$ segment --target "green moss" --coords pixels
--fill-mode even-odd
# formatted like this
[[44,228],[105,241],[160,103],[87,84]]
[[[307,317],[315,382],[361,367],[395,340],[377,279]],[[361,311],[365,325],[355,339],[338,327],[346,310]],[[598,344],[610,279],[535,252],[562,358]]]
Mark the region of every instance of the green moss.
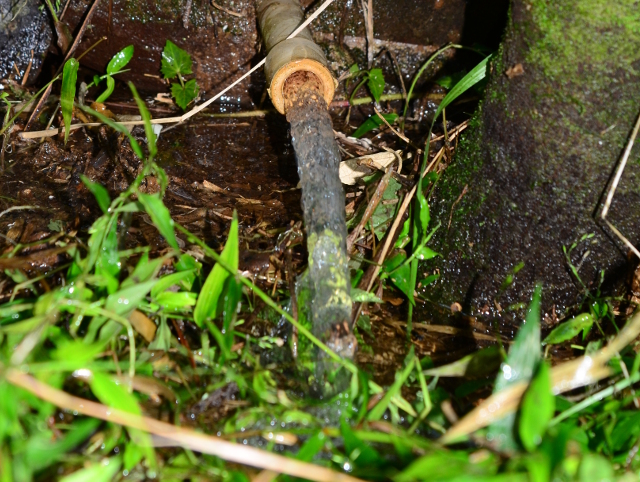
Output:
[[[541,68],[549,79],[559,82],[571,82],[575,79],[585,79],[584,69],[591,74],[589,82],[593,87],[607,85],[610,81],[610,75],[616,73],[620,65],[626,64],[634,76],[638,74],[631,64],[638,59],[637,47],[640,40],[640,13],[636,0],[613,1],[589,0],[578,0],[559,2],[550,2],[543,0],[534,0],[531,4],[531,18],[538,31],[538,41],[531,46],[527,60]],[[582,92],[576,92],[577,98],[581,96]]]

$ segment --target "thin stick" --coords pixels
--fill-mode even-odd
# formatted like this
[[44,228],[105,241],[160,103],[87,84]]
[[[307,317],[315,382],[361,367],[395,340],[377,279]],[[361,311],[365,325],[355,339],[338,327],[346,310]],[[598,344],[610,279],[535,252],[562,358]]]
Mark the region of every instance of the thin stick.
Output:
[[[151,124],[181,123],[203,110],[216,100],[260,68],[265,64],[267,58],[263,58],[259,63],[238,79],[202,104],[195,107],[190,111],[181,116],[157,119],[152,119]],[[296,29],[287,38],[292,38],[296,36],[303,30],[329,6],[336,0],[325,0],[325,2]],[[53,136],[59,133],[51,129],[47,131],[35,131],[31,133],[23,132],[19,135],[24,139]],[[73,124],[69,126],[70,130],[84,126],[103,125],[102,123],[91,123],[89,124]],[[144,121],[131,121],[133,122],[118,123],[122,125],[144,125]],[[50,86],[46,93],[47,97],[51,89]],[[38,106],[41,107],[42,99]],[[32,134],[31,136],[26,134]]]
[[415,147],[407,137],[399,132],[391,126],[389,122],[383,117],[376,107],[374,107],[374,110],[377,115],[390,130],[400,138],[408,144],[415,148],[421,153],[423,151],[419,148]]
[[340,481],[347,482],[359,482],[360,479],[319,466],[302,462],[251,447],[223,440],[218,437],[208,436],[199,432],[173,425],[150,418],[129,413],[85,399],[73,396],[39,381],[33,377],[14,369],[8,369],[5,373],[6,380],[46,401],[66,410],[125,426],[138,429],[170,440],[180,446],[198,452],[217,456],[228,461],[260,468],[320,482]]
[[28,80],[29,74],[32,67],[34,52],[32,48],[31,50],[31,57],[21,82],[21,86],[25,86]]
[[609,227],[636,256],[640,259],[640,251],[616,228],[606,219],[609,210],[612,202],[613,197],[617,188],[623,172],[625,168],[634,143],[640,129],[640,114],[639,114],[630,138],[624,151],[613,180],[606,197],[605,203],[601,213],[601,218]]
[[243,14],[235,12],[224,7],[218,4],[213,0],[211,2],[211,3],[215,8],[224,12],[228,14],[239,18],[243,18],[244,16]]

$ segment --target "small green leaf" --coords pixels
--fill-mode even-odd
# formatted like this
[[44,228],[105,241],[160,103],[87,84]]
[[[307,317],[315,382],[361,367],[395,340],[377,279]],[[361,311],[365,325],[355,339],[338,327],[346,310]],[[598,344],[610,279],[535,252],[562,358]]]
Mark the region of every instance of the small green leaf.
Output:
[[110,376],[104,373],[98,372],[93,372],[92,376],[89,383],[92,391],[102,404],[133,414],[140,415],[141,410],[135,397],[126,390],[124,386],[117,382]]
[[81,179],[83,183],[95,197],[98,204],[101,210],[106,214],[110,206],[111,202],[108,192],[101,184],[92,182],[90,179],[83,175],[81,175]]
[[383,301],[372,293],[361,289],[355,288],[351,288],[351,298],[353,302],[360,303],[370,302],[375,303],[383,303]]
[[105,309],[112,312],[125,317],[136,308],[147,295],[158,280],[153,279],[146,282],[137,284],[120,290],[108,296],[105,302]]
[[590,329],[594,322],[593,316],[589,313],[583,313],[559,325],[551,331],[543,341],[542,344],[558,344],[570,340],[579,334],[581,331]]
[[161,318],[159,326],[156,332],[156,336],[152,343],[149,344],[149,350],[153,350],[168,351],[171,345],[171,332],[169,327],[165,319]]
[[[351,136],[355,138],[360,138],[365,134],[381,126],[384,122],[376,115],[371,115]],[[388,114],[381,114],[389,124],[393,124],[398,117],[398,115],[394,113]]]
[[199,88],[197,84],[195,79],[191,79],[184,84],[184,88],[180,83],[172,83],[171,88],[172,95],[175,100],[176,104],[183,109],[186,109],[188,105],[195,99],[199,92]]
[[128,64],[132,57],[134,52],[134,45],[129,45],[116,54],[112,58],[108,64],[106,70],[107,74],[113,75],[118,73],[121,70]]
[[171,79],[179,75],[187,75],[192,74],[192,63],[191,56],[185,51],[169,40],[168,39],[162,53],[161,68],[161,72],[166,79]]
[[545,362],[541,362],[536,373],[529,386],[523,398],[519,416],[519,431],[520,439],[525,449],[531,452],[541,443],[542,437],[546,431],[548,423],[554,415],[555,407],[555,398],[552,392],[550,370],[548,366]]
[[403,263],[406,259],[406,254],[402,252],[386,260],[383,265],[383,269],[390,281],[407,296],[407,298],[412,299],[413,292],[410,283],[411,272],[410,265]]
[[417,214],[414,219],[413,234],[413,248],[416,249],[420,246],[428,235],[428,229],[430,221],[430,212],[428,202],[423,192],[422,183],[422,177],[418,181],[416,192],[416,201],[415,206]]
[[96,99],[96,103],[104,103],[110,96],[113,92],[115,87],[115,80],[109,75],[107,75],[106,78],[107,87],[105,91]]
[[385,86],[385,81],[382,69],[378,68],[375,68],[370,70],[368,77],[368,86],[370,91],[376,102],[376,103],[380,103],[380,98],[384,90]]
[[79,66],[77,59],[71,58],[64,64],[60,102],[65,128],[65,145],[67,141],[72,118],[74,97],[76,92],[76,87],[77,73]]
[[434,251],[430,248],[425,246],[421,246],[416,252],[416,258],[423,261],[432,259],[440,255],[438,253]]
[[[196,323],[199,327],[203,326],[205,320],[215,317],[217,311],[219,299],[222,293],[226,279],[230,276],[230,273],[218,263],[216,263],[205,282],[198,297],[193,317]],[[229,233],[229,236],[222,252],[220,258],[233,272],[234,277],[238,267],[239,257],[238,234],[238,224],[237,215],[234,210],[234,214]]]
[[100,82],[100,76],[96,75],[94,75],[93,80],[93,84],[97,87]]
[[163,203],[159,196],[156,194],[148,195],[150,194],[139,193],[138,196],[139,200],[145,208],[145,210],[160,233],[165,239],[170,246],[179,251],[179,247],[174,230],[174,223],[169,211]]

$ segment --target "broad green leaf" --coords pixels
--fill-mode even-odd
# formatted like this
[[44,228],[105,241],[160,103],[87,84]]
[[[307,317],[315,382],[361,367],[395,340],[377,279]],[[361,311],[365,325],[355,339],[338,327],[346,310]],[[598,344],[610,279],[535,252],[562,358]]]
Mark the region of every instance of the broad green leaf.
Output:
[[181,311],[195,305],[196,303],[197,294],[190,292],[174,292],[166,291],[157,295],[153,300],[157,304],[167,311]]
[[377,104],[380,102],[380,98],[384,90],[385,86],[385,81],[382,69],[378,68],[375,68],[370,70],[367,83],[370,90]]
[[79,365],[92,360],[105,349],[104,344],[88,344],[81,340],[70,340],[66,339],[57,344],[56,349],[51,352],[51,357],[58,360],[70,362],[77,362]]
[[161,72],[166,79],[171,79],[179,75],[187,75],[192,74],[192,63],[191,56],[185,51],[169,40],[168,39],[162,53],[161,68]]
[[132,311],[137,308],[140,303],[148,294],[157,280],[153,279],[142,283],[136,284],[120,290],[108,296],[105,302],[105,309],[122,316],[126,316]]
[[383,303],[383,301],[372,293],[361,289],[355,288],[351,288],[351,298],[353,302],[358,303]]
[[[198,297],[194,313],[194,320],[199,327],[203,326],[205,320],[214,318],[216,315],[219,299],[222,293],[225,282],[230,273],[218,263],[216,263],[207,278]],[[234,214],[229,233],[228,239],[222,252],[220,258],[233,272],[234,277],[238,267],[239,252],[238,239],[238,224],[237,215],[234,210]]]
[[194,274],[194,270],[189,270],[187,271],[182,271],[163,276],[158,281],[151,291],[151,296],[154,297],[158,295],[169,288],[176,285],[180,285],[183,280],[187,279]]
[[126,127],[123,125],[114,121],[108,117],[86,106],[79,106],[81,110],[97,118],[103,123],[128,137],[131,147],[134,152],[140,159],[144,159],[144,154],[142,149],[139,144]]
[[163,203],[158,194],[150,194],[139,193],[138,198],[144,207],[145,210],[160,233],[165,239],[170,246],[176,250],[179,250],[179,246],[174,231],[174,223],[169,211]]
[[39,471],[59,461],[64,454],[74,449],[92,435],[98,427],[101,421],[91,418],[87,418],[75,422],[64,437],[54,442],[53,434],[48,430],[42,430],[39,435],[34,434],[26,443],[22,456],[29,460],[30,468],[33,472]]
[[112,58],[108,64],[106,70],[107,74],[113,75],[117,73],[121,70],[128,64],[132,57],[134,52],[134,45],[129,45],[124,48],[119,52],[115,55]]
[[89,383],[92,391],[99,401],[105,405],[133,414],[140,415],[141,410],[134,395],[130,393],[123,385],[115,381],[111,376],[101,372],[93,372],[92,376]]
[[449,92],[441,102],[434,116],[433,124],[434,123],[443,110],[461,95],[486,77],[488,68],[488,63],[491,57],[490,55],[483,60],[459,81],[455,85]]
[[144,121],[145,134],[147,139],[149,152],[149,160],[151,160],[157,155],[156,139],[156,135],[153,131],[153,128],[151,122],[151,117],[146,105],[142,100],[137,91],[133,83],[129,81],[128,85],[135,99],[143,121]]
[[[521,327],[516,336],[510,350],[506,361],[502,364],[500,372],[497,376],[493,393],[498,393],[510,385],[519,382],[526,382],[530,381],[541,359],[540,348],[540,317],[541,287],[537,286],[527,313],[525,322]],[[512,413],[490,425],[488,429],[487,436],[503,450],[516,450],[518,446],[516,442],[515,427],[516,415]]]
[[[376,115],[371,115],[351,136],[355,138],[360,138],[365,134],[381,126],[384,122]],[[398,117],[398,115],[394,113],[388,114],[381,114],[389,124],[393,124]]]
[[64,141],[67,142],[72,118],[74,98],[75,98],[76,88],[77,73],[79,66],[77,59],[71,58],[64,65],[61,91],[60,102],[65,128],[65,132]]
[[142,459],[144,455],[144,453],[139,445],[132,441],[129,441],[126,445],[123,457],[124,469],[130,472]]
[[107,213],[111,203],[110,197],[107,190],[101,184],[92,182],[90,179],[83,175],[81,175],[81,179],[83,183],[95,197],[98,204],[103,213]]
[[434,481],[447,480],[466,472],[469,465],[468,456],[465,452],[459,451],[438,451],[424,456],[416,460],[403,471],[393,477],[394,482]]
[[119,274],[121,265],[118,250],[117,227],[117,220],[113,220],[108,226],[108,230],[104,236],[101,248],[96,263],[96,275],[101,276],[105,271],[111,278],[116,278]]
[[180,83],[173,83],[171,86],[171,92],[174,99],[177,105],[183,109],[186,109],[189,104],[197,97],[199,91],[199,87],[197,84],[195,79],[192,79],[186,82],[183,87]]
[[109,482],[116,479],[121,466],[120,460],[116,457],[104,459],[99,462],[94,463],[60,479],[60,482]]
[[346,422],[342,419],[341,423],[340,430],[344,444],[345,453],[359,468],[366,468],[371,466],[380,465],[383,461],[381,455],[373,448],[358,438]]
[[416,258],[423,261],[432,259],[438,256],[440,254],[434,251],[430,248],[425,246],[420,246],[416,253]]
[[611,462],[601,455],[593,453],[587,453],[582,458],[579,469],[578,482],[612,482],[616,480]]
[[383,269],[392,283],[410,299],[412,299],[413,291],[410,285],[411,271],[410,265],[407,264],[403,264],[406,259],[406,254],[401,252],[386,260],[383,264]]
[[531,453],[540,444],[549,422],[554,415],[555,407],[555,398],[552,392],[551,380],[549,367],[545,362],[541,362],[536,373],[529,386],[523,398],[519,415],[519,430],[520,440],[525,448]]
[[226,283],[223,304],[223,327],[226,346],[230,350],[233,345],[234,339],[234,326],[237,316],[238,309],[242,294],[241,285],[237,282],[235,277],[229,276]]
[[316,434],[308,438],[304,443],[296,455],[296,459],[301,461],[310,462],[323,448],[328,437],[320,429]]
[[542,342],[543,345],[548,344],[558,344],[570,340],[579,334],[581,331],[590,329],[594,322],[593,316],[589,313],[583,313],[571,319],[563,323],[562,323],[552,330]]
[[629,412],[625,411],[617,414],[617,422],[611,431],[609,437],[609,444],[614,451],[618,452],[622,450],[628,450],[632,444],[636,442],[640,433],[640,412]]

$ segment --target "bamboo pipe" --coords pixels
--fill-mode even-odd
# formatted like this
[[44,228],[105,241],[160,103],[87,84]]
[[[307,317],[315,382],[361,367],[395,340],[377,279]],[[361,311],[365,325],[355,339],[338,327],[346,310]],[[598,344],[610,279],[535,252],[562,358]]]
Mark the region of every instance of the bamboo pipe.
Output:
[[310,86],[318,91],[328,106],[333,99],[336,86],[336,82],[327,66],[327,60],[321,48],[314,43],[310,31],[306,28],[293,38],[286,39],[304,20],[304,15],[297,0],[258,0],[257,15],[260,28],[267,51],[267,56],[264,70],[267,81],[269,95],[275,108],[282,114],[286,114],[288,101],[285,93],[293,94],[297,89],[287,89],[287,83],[296,84],[305,83],[311,78]]

